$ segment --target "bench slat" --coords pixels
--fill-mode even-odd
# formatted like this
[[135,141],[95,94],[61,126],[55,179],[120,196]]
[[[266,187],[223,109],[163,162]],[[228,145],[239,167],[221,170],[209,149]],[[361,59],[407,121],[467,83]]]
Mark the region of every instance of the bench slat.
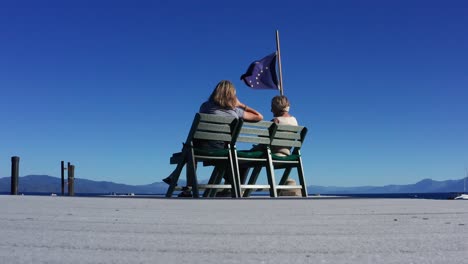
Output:
[[246,134],[262,136],[269,137],[269,131],[267,129],[249,128],[242,127],[240,131],[240,133],[241,135]]
[[287,139],[300,140],[301,138],[300,134],[299,134],[296,132],[293,133],[289,132],[285,132],[277,131],[275,134],[275,138],[282,139]]
[[203,189],[212,189],[210,188],[219,189],[231,189],[231,185],[219,184],[200,184],[199,183],[198,188]]
[[241,185],[241,188],[244,189],[269,189],[270,187],[270,185]]
[[[220,189],[230,189],[231,187],[231,185],[221,184],[198,184],[198,188],[201,189],[207,189],[211,188]],[[176,190],[180,191],[184,187],[178,186],[174,188]],[[189,188],[188,186],[188,190],[191,190],[190,186]]]
[[301,145],[302,145],[300,141],[283,140],[279,139],[273,139],[273,141],[271,143],[272,146],[276,146],[293,147],[301,147]]
[[226,156],[216,156],[200,155],[195,155],[195,157],[199,160],[226,160]]
[[232,138],[230,134],[225,134],[209,132],[197,131],[194,134],[193,138],[198,139],[206,140],[210,140],[221,141],[230,142]]
[[268,121],[251,122],[246,121],[243,122],[243,127],[262,127],[267,128],[271,126],[272,124],[272,122]]
[[298,132],[300,131],[305,127],[301,126],[284,125],[277,125],[277,131],[283,131]]
[[210,122],[217,123],[223,123],[228,124],[235,120],[236,119],[235,117],[231,117],[221,116],[209,114],[198,113],[199,116],[200,114],[200,121]]
[[242,135],[238,137],[237,142],[249,143],[264,144],[268,144],[270,143],[270,139],[269,138],[257,137],[250,137],[242,136]]
[[200,123],[198,126],[198,130],[204,131],[217,132],[229,133],[231,132],[231,128],[229,124],[223,124],[205,123]]
[[300,185],[276,185],[276,189],[302,189],[302,186]]

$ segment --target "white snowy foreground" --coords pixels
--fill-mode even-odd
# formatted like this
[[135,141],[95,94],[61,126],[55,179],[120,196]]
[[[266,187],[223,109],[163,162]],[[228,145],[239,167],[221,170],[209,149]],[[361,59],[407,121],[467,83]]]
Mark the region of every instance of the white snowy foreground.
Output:
[[200,199],[126,198],[19,196],[0,196],[0,263],[334,263],[468,263],[468,202],[451,200],[384,199]]

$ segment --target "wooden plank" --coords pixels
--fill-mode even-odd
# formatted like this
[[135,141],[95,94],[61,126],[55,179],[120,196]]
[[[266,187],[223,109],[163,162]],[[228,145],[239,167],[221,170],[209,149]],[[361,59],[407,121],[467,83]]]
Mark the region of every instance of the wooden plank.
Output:
[[299,132],[305,127],[301,126],[284,125],[281,125],[277,124],[277,130],[280,131],[298,132]]
[[212,140],[230,142],[232,138],[233,137],[229,134],[225,134],[208,132],[196,131],[193,136],[193,138],[197,139],[208,140]]
[[229,124],[234,121],[235,117],[217,116],[219,115],[208,114],[198,113],[200,116],[200,120],[204,122],[220,123]]
[[272,146],[276,146],[291,147],[301,147],[302,145],[300,141],[283,140],[281,139],[273,139],[271,143]]
[[241,185],[241,188],[244,189],[265,189],[269,190],[270,189],[270,185]]
[[216,189],[231,189],[232,187],[231,185],[225,184],[199,184],[198,187],[200,189],[209,189],[213,188]]
[[295,132],[285,132],[277,131],[274,136],[274,138],[283,139],[299,140],[301,139],[301,135],[299,133]]
[[[239,165],[243,165],[243,164],[248,162],[250,165],[254,165],[251,163],[258,164],[262,164],[264,165],[266,158],[258,158],[240,157],[239,156],[237,157],[239,161]],[[254,163],[255,162],[257,163]]]
[[225,133],[231,133],[231,128],[229,124],[223,124],[205,123],[201,122],[198,126],[197,130],[200,131],[207,131]]
[[241,135],[240,135],[237,140],[237,142],[250,143],[260,144],[264,144],[268,145],[270,143],[270,139],[269,138],[257,137],[249,137]]
[[[209,161],[216,160],[216,161],[220,160],[227,161],[228,157],[229,156],[215,156],[199,155],[195,155],[197,161]],[[211,166],[219,163],[210,163],[209,166]]]
[[252,122],[244,121],[243,126],[246,127],[262,127],[266,128],[270,127],[273,123],[274,122],[268,121],[264,121]]
[[[218,189],[231,189],[231,185],[225,184],[198,184],[198,189],[213,189],[211,188]],[[184,188],[188,188],[191,192],[192,188],[189,186],[184,186],[186,187],[181,186],[177,186],[173,189],[177,191],[183,190],[181,189]]]
[[300,185],[278,185],[277,184],[276,189],[302,189],[302,186]]
[[260,136],[269,137],[269,132],[267,129],[251,128],[242,127],[240,131],[240,134],[242,135],[249,134],[247,135]]

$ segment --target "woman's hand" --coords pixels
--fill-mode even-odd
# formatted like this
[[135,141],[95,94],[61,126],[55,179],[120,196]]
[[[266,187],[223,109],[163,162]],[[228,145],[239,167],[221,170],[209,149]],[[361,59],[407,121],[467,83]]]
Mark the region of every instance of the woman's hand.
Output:
[[244,112],[243,119],[249,121],[259,121],[263,120],[263,115],[254,109],[249,107],[245,104],[240,102],[237,97],[236,106],[244,110]]
[[237,97],[236,102],[236,107],[237,107],[241,108],[245,110],[247,106],[239,101]]

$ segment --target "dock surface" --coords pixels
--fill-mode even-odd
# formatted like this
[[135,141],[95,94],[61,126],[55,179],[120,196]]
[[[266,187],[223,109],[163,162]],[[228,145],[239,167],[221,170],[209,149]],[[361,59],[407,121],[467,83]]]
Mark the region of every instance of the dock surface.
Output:
[[257,263],[444,263],[468,263],[468,201],[407,199],[200,199],[126,198],[39,196],[6,196],[0,196],[0,263]]

